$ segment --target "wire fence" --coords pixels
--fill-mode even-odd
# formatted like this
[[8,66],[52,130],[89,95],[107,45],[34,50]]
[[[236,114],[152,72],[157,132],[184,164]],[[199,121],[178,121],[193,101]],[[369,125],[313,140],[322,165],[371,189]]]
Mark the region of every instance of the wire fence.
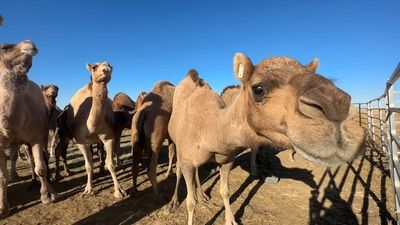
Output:
[[400,171],[399,154],[400,138],[397,131],[400,130],[400,108],[399,100],[400,88],[395,89],[396,83],[400,76],[400,63],[399,63],[389,80],[387,81],[385,90],[383,95],[377,98],[371,100],[365,103],[353,103],[358,109],[360,125],[368,130],[370,145],[385,155],[389,163],[390,175],[393,186],[397,218],[400,222]]

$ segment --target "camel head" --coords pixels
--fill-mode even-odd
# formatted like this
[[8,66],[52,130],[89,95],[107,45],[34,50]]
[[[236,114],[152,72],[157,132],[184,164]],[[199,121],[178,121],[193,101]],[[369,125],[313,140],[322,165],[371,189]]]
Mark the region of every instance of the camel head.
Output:
[[137,108],[138,110],[143,103],[143,99],[144,101],[145,95],[146,97],[148,93],[144,92],[140,92],[137,98],[136,105],[136,110]]
[[106,84],[111,80],[112,66],[107,62],[98,62],[94,64],[87,64],[86,67],[89,72],[91,72],[91,81],[97,83],[102,83]]
[[32,65],[32,60],[33,56],[37,54],[38,50],[33,42],[28,40],[26,40],[16,44],[4,44],[0,45],[0,74],[26,75]]
[[347,93],[335,86],[333,82],[316,73],[319,62],[315,59],[308,65],[303,65],[293,59],[286,57],[275,57],[269,58],[254,66],[248,57],[238,52],[234,58],[234,71],[236,78],[243,84],[241,93],[246,105],[246,118],[250,127],[264,143],[274,144],[278,147],[287,148],[293,146],[295,150],[308,160],[327,166],[332,166],[351,161],[363,151],[365,136],[364,130],[358,124],[355,118],[356,114],[351,106],[351,98]]
[[59,90],[58,86],[54,85],[41,85],[42,92],[44,97],[53,105],[55,106],[56,104],[56,99],[58,95],[58,90]]

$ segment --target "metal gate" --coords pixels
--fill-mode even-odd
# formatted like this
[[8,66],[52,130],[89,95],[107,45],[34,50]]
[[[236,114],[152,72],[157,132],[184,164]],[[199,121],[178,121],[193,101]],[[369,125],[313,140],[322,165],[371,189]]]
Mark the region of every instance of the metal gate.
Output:
[[391,180],[393,185],[397,218],[400,222],[400,167],[399,158],[400,136],[396,133],[398,128],[400,132],[400,99],[398,95],[400,94],[400,88],[395,89],[395,85],[400,85],[400,82],[396,83],[400,75],[400,62],[388,81],[387,80],[385,91],[383,95],[366,103],[352,103],[358,108],[360,125],[368,129],[369,139],[370,145],[385,154],[389,163]]

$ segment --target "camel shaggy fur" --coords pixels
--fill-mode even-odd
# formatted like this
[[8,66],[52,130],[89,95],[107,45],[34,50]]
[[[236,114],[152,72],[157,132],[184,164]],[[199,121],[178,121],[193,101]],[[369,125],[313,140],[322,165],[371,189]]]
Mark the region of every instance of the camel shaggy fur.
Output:
[[8,174],[6,166],[6,160],[5,149],[9,147],[11,152],[17,152],[19,144],[27,144],[31,147],[35,166],[35,172],[39,177],[41,184],[41,202],[48,203],[55,199],[55,194],[46,179],[47,171],[44,161],[43,153],[46,147],[48,135],[48,120],[45,103],[40,87],[36,84],[28,79],[27,73],[31,67],[33,57],[38,52],[33,42],[29,41],[23,41],[18,44],[8,44],[0,45],[0,215],[4,216],[8,214],[9,208],[7,198],[7,194]]
[[[173,108],[168,129],[171,138],[176,145],[177,155],[177,181],[183,173],[187,189],[187,196],[186,201],[188,213],[188,225],[193,223],[195,205],[197,201],[195,194],[195,172],[198,167],[206,162],[211,160],[221,164],[220,170],[220,193],[224,202],[226,224],[237,224],[231,209],[229,201],[229,176],[236,154],[248,148],[253,148],[267,144],[282,149],[287,149],[293,146],[300,155],[309,160],[327,166],[331,166],[351,161],[362,152],[365,136],[364,131],[353,118],[357,114],[351,110],[350,96],[336,86],[329,80],[315,73],[319,61],[313,61],[308,65],[304,66],[295,60],[287,57],[271,57],[254,66],[248,57],[238,52],[234,58],[234,74],[241,83],[240,93],[230,105],[226,106],[222,99],[199,77],[197,72],[193,70],[176,86],[173,101]],[[173,198],[170,204],[175,205],[177,200]]]
[[[134,195],[137,190],[136,186],[138,171],[138,166],[139,162],[142,158],[143,151],[151,156],[148,165],[148,169],[147,174],[152,185],[154,193],[158,196],[156,168],[157,165],[159,152],[165,139],[169,139],[168,129],[168,125],[172,109],[172,103],[175,86],[166,81],[160,81],[154,85],[151,92],[144,97],[142,102],[139,98],[143,97],[145,95],[139,95],[138,100],[140,107],[137,108],[137,111],[132,120],[131,134],[131,138],[133,158],[132,170],[133,178],[133,189],[131,194]],[[174,159],[175,149],[174,144],[169,140],[170,164],[171,166],[173,157]],[[168,173],[172,170],[169,167]]]
[[106,166],[111,174],[114,185],[114,196],[120,198],[124,196],[125,192],[120,186],[117,179],[114,167],[114,163],[112,159],[115,147],[114,116],[111,103],[108,97],[107,83],[111,80],[112,66],[106,62],[101,63],[89,64],[86,65],[87,70],[91,72],[91,82],[87,84],[74,95],[71,100],[69,106],[66,110],[66,129],[69,134],[75,141],[85,160],[85,166],[88,178],[84,193],[90,195],[93,193],[93,166],[92,155],[90,149],[90,144],[103,143],[106,151]]

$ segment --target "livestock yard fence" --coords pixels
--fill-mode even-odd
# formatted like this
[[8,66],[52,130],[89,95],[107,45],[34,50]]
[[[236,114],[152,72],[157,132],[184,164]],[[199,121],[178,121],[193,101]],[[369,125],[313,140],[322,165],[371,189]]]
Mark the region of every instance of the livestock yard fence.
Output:
[[400,76],[400,62],[388,81],[387,81],[385,90],[383,95],[377,98],[371,100],[365,103],[352,103],[358,108],[359,120],[360,125],[364,127],[368,130],[368,141],[371,146],[386,156],[389,165],[391,178],[393,186],[397,218],[400,222],[400,168],[399,157],[400,137],[397,131],[400,130],[400,99],[398,95],[400,94],[400,88],[395,88],[400,82],[397,82]]

